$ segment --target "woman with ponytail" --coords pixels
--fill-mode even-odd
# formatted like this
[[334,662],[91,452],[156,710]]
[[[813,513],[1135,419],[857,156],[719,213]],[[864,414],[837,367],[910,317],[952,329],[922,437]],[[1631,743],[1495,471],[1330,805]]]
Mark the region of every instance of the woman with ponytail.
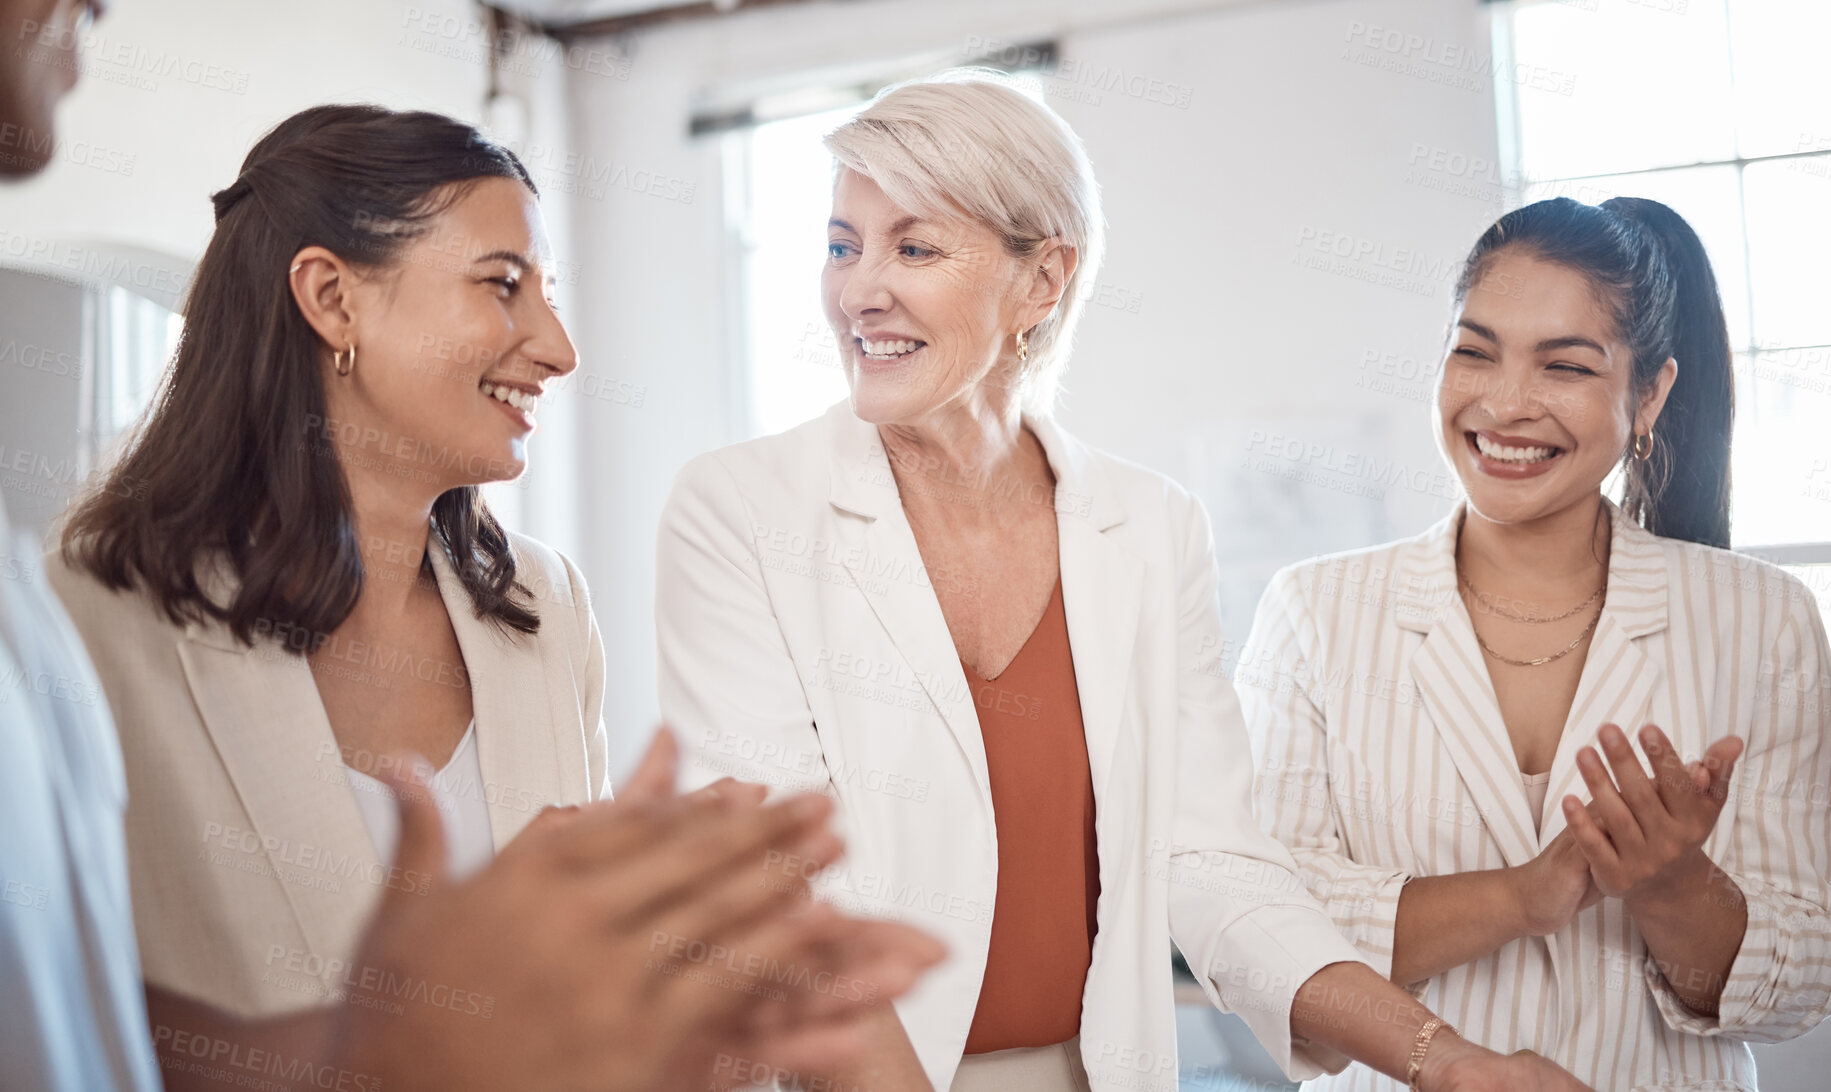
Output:
[[[1472,1038],[1498,1049],[1539,1051],[1597,1088],[1756,1088],[1750,1042],[1775,1042],[1811,1030],[1831,1008],[1831,740],[1831,708],[1820,683],[1831,662],[1823,623],[1804,584],[1775,567],[1729,552],[1732,356],[1716,282],[1698,236],[1667,206],[1623,197],[1593,207],[1559,197],[1507,213],[1478,239],[1461,276],[1433,422],[1440,447],[1467,495],[1446,520],[1412,540],[1296,564],[1273,577],[1238,668],[1238,688],[1254,738],[1261,823],[1288,845],[1340,929],[1380,970]],[[1320,1087],[1371,1091],[1395,1085],[1357,1066]],[[1606,495],[1619,473],[1620,503]]]

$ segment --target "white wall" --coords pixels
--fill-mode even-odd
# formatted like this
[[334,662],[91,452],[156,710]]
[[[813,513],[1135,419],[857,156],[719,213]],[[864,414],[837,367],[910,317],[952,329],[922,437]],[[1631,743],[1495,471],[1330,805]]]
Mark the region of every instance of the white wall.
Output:
[[[1425,375],[1441,354],[1452,279],[1473,240],[1501,210],[1499,186],[1476,186],[1476,198],[1449,196],[1419,184],[1411,161],[1497,160],[1494,98],[1489,79],[1435,64],[1406,75],[1359,63],[1364,54],[1385,62],[1390,33],[1465,49],[1473,67],[1488,56],[1486,12],[1470,0],[1351,2],[1264,4],[1201,16],[1067,37],[1067,54],[1193,86],[1188,110],[1106,93],[1093,105],[1064,94],[1058,107],[1089,144],[1110,213],[1110,255],[1081,336],[1059,412],[1067,424],[1095,443],[1168,473],[1201,495],[1215,520],[1223,571],[1224,622],[1232,640],[1244,638],[1258,594],[1274,568],[1314,553],[1357,547],[1420,530],[1448,509],[1455,482],[1436,454]],[[1414,376],[1388,393],[1356,384],[1386,370]]]
[[196,260],[213,225],[209,194],[233,182],[243,156],[262,133],[300,108],[326,102],[369,101],[395,107],[431,109],[475,121],[482,108],[486,74],[471,0],[312,0],[308,3],[251,2],[247,0],[118,0],[86,40],[80,80],[57,116],[61,145],[54,163],[34,180],[0,189],[0,257],[16,236],[57,240],[98,239],[133,244]]
[[[1427,379],[1401,383],[1398,395],[1354,389],[1370,353],[1377,367],[1434,360],[1447,316],[1449,271],[1502,204],[1498,186],[1471,179],[1475,197],[1447,196],[1408,175],[1416,146],[1495,162],[1494,98],[1486,78],[1427,65],[1419,75],[1382,70],[1381,30],[1468,50],[1471,65],[1488,56],[1486,18],[1474,0],[1277,0],[1259,3],[971,3],[877,0],[857,4],[775,8],[709,23],[671,25],[633,37],[622,77],[570,74],[575,171],[676,181],[673,200],[617,185],[573,200],[573,256],[582,271],[572,328],[590,367],[642,390],[641,404],[581,401],[581,563],[592,581],[614,673],[607,713],[621,760],[655,717],[652,597],[654,525],[673,474],[692,454],[742,438],[743,409],[719,140],[686,137],[695,98],[747,79],[936,50],[965,61],[969,40],[1058,38],[1064,63],[1045,91],[1085,139],[1106,197],[1111,253],[1067,379],[1061,417],[1092,443],[1166,471],[1199,491],[1215,513],[1230,571],[1229,618],[1241,637],[1259,583],[1276,563],[1421,528],[1449,505],[1441,490],[1379,487],[1329,466],[1382,461],[1428,483],[1439,466],[1426,423]],[[1269,425],[1283,438],[1335,449],[1293,465],[1317,471],[1321,486],[1240,468],[1253,432]],[[1090,85],[1115,68],[1188,91],[1186,108]],[[1359,259],[1337,259],[1317,246],[1338,239],[1377,250]],[[1401,287],[1365,283],[1397,264]],[[1320,272],[1292,263],[1306,259],[1344,267]],[[1341,510],[1337,534],[1315,533]]]
[[[213,227],[211,193],[233,182],[245,153],[262,133],[302,107],[333,101],[369,101],[477,118],[483,103],[485,72],[480,29],[471,0],[319,0],[297,4],[240,0],[122,0],[82,39],[77,86],[58,110],[56,151],[48,168],[31,180],[0,185],[0,267],[50,268],[54,280],[11,290],[0,305],[0,380],[12,396],[0,400],[0,442],[9,469],[0,489],[19,527],[41,527],[75,488],[94,442],[79,431],[94,395],[94,316],[73,323],[40,299],[77,301],[81,295],[60,281],[108,280],[174,308],[191,264],[199,257]],[[49,371],[30,366],[48,346],[69,344],[72,366]],[[29,36],[3,48],[28,52],[41,45]]]

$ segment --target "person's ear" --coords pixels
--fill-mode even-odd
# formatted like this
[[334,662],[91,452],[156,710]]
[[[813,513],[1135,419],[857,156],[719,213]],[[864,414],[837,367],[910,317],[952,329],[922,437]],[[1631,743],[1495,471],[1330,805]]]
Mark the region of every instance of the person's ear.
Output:
[[1026,319],[1022,328],[1030,329],[1045,320],[1058,306],[1078,265],[1078,251],[1057,237],[1045,242],[1039,254],[1027,263],[1032,270]]
[[1636,436],[1652,432],[1676,379],[1677,363],[1675,357],[1668,357],[1661,367],[1655,378],[1653,387],[1642,399],[1635,416],[1633,431]]
[[338,256],[320,245],[302,248],[294,257],[289,268],[289,286],[294,300],[303,315],[332,353],[340,352],[354,343],[354,293],[356,278],[352,269]]

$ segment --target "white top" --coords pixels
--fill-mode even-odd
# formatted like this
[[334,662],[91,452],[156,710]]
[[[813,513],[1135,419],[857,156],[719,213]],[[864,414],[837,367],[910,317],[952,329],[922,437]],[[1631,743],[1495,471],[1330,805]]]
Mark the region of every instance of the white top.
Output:
[[1521,773],[1522,781],[1525,788],[1535,831],[1539,831],[1542,826],[1542,816],[1549,787],[1550,770],[1531,775]]
[[0,1085],[60,1092],[112,1089],[121,1092],[152,1092],[162,1083],[148,1032],[130,902],[123,819],[126,791],[121,754],[101,686],[74,630],[45,583],[35,543],[9,533],[4,509],[0,507],[0,1014]]
[[[473,718],[445,766],[434,775],[431,794],[444,822],[448,866],[452,879],[462,879],[483,868],[493,857],[494,847]],[[349,783],[380,860],[392,861],[399,836],[399,815],[392,790],[385,783],[357,769],[346,767]]]

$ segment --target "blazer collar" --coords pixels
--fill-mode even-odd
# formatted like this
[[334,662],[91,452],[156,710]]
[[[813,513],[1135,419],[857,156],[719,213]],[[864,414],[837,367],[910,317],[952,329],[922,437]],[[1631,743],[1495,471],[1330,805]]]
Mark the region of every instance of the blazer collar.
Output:
[[[179,653],[198,711],[277,876],[299,875],[301,858],[342,877],[338,883],[319,883],[317,875],[282,884],[308,944],[319,954],[350,950],[376,896],[389,881],[386,863],[379,860],[348,783],[342,757],[307,660],[285,650],[275,635],[258,636],[252,648],[239,642],[222,622],[208,620],[188,623]],[[574,713],[558,707],[534,637],[512,638],[478,618],[448,556],[435,537],[428,542],[431,566],[462,652],[472,696],[483,785],[475,787],[488,802],[494,847],[500,851],[547,803],[582,802],[585,796],[564,787],[586,785],[585,759]],[[226,603],[238,586],[230,564],[218,554],[199,564],[199,584],[217,603]],[[558,589],[534,589],[543,608],[557,602]],[[557,611],[548,610],[544,625],[566,624]],[[532,731],[553,731],[553,740],[529,738]],[[369,897],[351,895],[372,887]]]
[[[352,794],[340,753],[307,661],[271,636],[259,636],[251,648],[236,641],[222,622],[190,623],[177,651],[198,715],[207,731],[266,862],[244,861],[237,866],[273,876],[284,892],[308,951],[327,958],[353,950],[365,918],[388,880]],[[235,583],[227,567],[211,561],[208,588],[231,592]],[[236,819],[228,813],[204,816],[204,820],[233,826]]]
[[1600,725],[1611,721],[1626,726],[1645,713],[1650,693],[1663,672],[1640,640],[1663,631],[1668,625],[1665,561],[1658,538],[1633,525],[1614,504],[1605,501],[1611,523],[1611,548],[1606,597],[1553,762],[1545,809],[1534,828],[1511,743],[1471,621],[1456,588],[1455,549],[1464,505],[1415,541],[1415,548],[1403,552],[1394,574],[1394,617],[1398,626],[1426,635],[1410,666],[1411,677],[1462,778],[1483,805],[1483,814],[1509,865],[1528,862],[1564,828],[1559,800],[1569,791],[1583,795],[1575,762],[1576,750],[1593,740]]
[[[1668,587],[1664,554],[1658,538],[1629,520],[1611,500],[1603,500],[1610,522],[1610,557],[1604,613],[1605,620],[1612,616],[1628,637],[1639,637],[1661,631],[1668,626]],[[1452,613],[1461,610],[1457,587],[1455,552],[1467,502],[1460,502],[1450,514],[1412,541],[1415,548],[1403,552],[1394,577],[1393,597],[1396,622],[1400,627],[1427,634]]]
[[[479,787],[489,807],[493,846],[499,853],[545,805],[582,803],[591,797],[583,739],[596,725],[582,725],[576,703],[587,681],[555,676],[543,661],[542,646],[536,636],[513,633],[479,618],[450,558],[434,536],[429,542],[429,552],[438,587],[463,655],[471,692],[479,761],[485,784]],[[525,564],[517,577],[532,590],[545,627],[572,624],[561,612],[573,608],[568,588],[551,588]],[[538,732],[551,733],[545,740],[533,735]]]
[[[1097,805],[1103,803],[1113,768],[1131,756],[1118,748],[1124,733],[1124,705],[1144,590],[1144,563],[1109,531],[1125,522],[1125,509],[1117,483],[1095,453],[1045,417],[1026,415],[1024,420],[1041,442],[1055,476],[1059,561],[1067,624]],[[921,569],[919,549],[902,508],[894,476],[875,426],[859,420],[843,401],[828,411],[832,504],[869,522],[841,532],[858,535],[860,550],[848,552],[845,561],[881,623],[924,686],[960,748],[987,800],[989,780],[977,712],[936,595],[926,581],[883,579],[882,573]],[[1128,823],[1124,809],[1101,807],[1102,825]]]
[[[901,509],[900,493],[877,427],[856,417],[847,400],[830,407],[825,416],[830,439],[830,500],[839,508],[874,520]],[[1056,479],[1056,505],[1058,512],[1087,518],[1093,530],[1104,531],[1125,521],[1125,511],[1114,487],[1088,447],[1061,429],[1051,417],[1026,413],[1023,419],[1043,447]]]

